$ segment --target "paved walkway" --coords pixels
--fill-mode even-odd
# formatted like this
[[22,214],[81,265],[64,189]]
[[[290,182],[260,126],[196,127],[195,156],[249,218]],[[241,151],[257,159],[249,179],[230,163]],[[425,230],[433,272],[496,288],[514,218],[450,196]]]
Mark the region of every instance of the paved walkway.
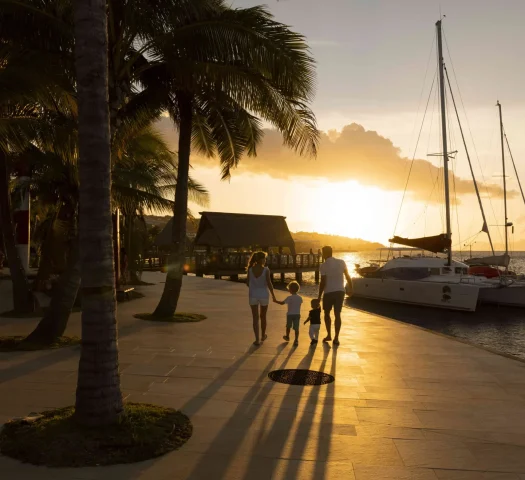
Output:
[[[215,480],[324,479],[511,480],[525,479],[525,364],[425,331],[371,315],[346,309],[340,348],[322,345],[310,350],[306,327],[302,331],[298,349],[282,342],[285,307],[270,307],[268,339],[260,348],[252,347],[251,321],[243,284],[186,277],[180,310],[205,312],[209,319],[196,324],[160,325],[131,318],[133,313],[153,311],[163,284],[141,288],[148,297],[121,305],[119,310],[122,387],[127,400],[154,403],[181,409],[193,419],[194,435],[180,451],[140,464],[98,468],[53,470],[33,467],[0,456],[1,479],[167,480]],[[0,422],[32,412],[74,403],[78,348],[44,352],[0,353]],[[272,383],[266,375],[271,369],[296,367],[318,369],[335,375],[336,382],[322,387],[298,387]],[[0,319],[0,335],[28,333],[36,321]],[[79,334],[79,314],[73,315],[67,332]],[[148,280],[162,282],[162,274],[149,274]],[[5,286],[0,285],[0,297],[5,298]]]

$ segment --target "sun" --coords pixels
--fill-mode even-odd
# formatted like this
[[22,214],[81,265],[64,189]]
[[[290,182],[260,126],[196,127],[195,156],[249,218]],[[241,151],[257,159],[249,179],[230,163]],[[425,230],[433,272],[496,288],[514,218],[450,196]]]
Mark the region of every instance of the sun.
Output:
[[312,229],[320,233],[328,233],[383,243],[387,242],[392,233],[401,198],[401,192],[387,192],[375,187],[362,186],[357,180],[338,183],[326,182],[319,182],[315,189],[315,195],[311,196],[305,206],[312,215],[311,219]]

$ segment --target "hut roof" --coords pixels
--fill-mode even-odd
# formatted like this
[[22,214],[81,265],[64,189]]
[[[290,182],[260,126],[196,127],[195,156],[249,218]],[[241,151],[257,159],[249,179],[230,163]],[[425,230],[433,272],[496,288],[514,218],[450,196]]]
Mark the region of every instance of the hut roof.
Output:
[[255,246],[276,247],[287,247],[294,251],[295,245],[284,216],[210,212],[201,212],[201,218],[194,245],[224,248],[235,248]]

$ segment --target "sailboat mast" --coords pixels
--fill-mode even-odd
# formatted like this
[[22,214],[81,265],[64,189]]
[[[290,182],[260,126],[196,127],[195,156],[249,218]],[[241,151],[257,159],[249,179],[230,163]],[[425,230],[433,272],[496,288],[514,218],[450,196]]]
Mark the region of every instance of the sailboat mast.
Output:
[[502,117],[502,110],[501,105],[499,101],[497,101],[497,105],[499,112],[500,126],[501,148],[502,161],[503,179],[504,201],[504,218],[505,240],[505,254],[508,255],[508,231],[507,202],[506,177],[505,159],[504,148],[504,133]]
[[[438,55],[438,63],[440,87],[441,118],[442,124],[442,132],[444,167],[444,182],[445,196],[446,218],[446,234],[448,239],[451,239],[450,199],[449,188],[448,162],[449,160],[448,156],[447,139],[446,116],[445,82],[444,75],[444,64],[442,46],[442,38],[441,19],[436,23],[437,33]],[[448,251],[448,258],[447,265],[450,266],[452,261],[452,250],[451,247]]]

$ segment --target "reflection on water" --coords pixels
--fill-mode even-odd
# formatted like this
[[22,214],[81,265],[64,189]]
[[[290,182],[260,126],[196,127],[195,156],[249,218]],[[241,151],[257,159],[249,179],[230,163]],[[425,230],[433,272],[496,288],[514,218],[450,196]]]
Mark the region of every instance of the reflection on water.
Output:
[[[346,302],[348,306],[426,328],[504,353],[525,359],[525,309],[491,306],[479,306],[476,312],[464,312],[448,311],[437,309],[362,299],[352,299]],[[355,263],[366,266],[368,262],[379,259],[378,252],[356,252],[354,253],[339,253],[334,255],[345,260],[351,275],[355,277]],[[312,296],[317,295],[318,288],[315,284],[313,274],[305,275],[303,277],[302,294]],[[525,252],[517,252],[512,255],[511,269],[517,272],[525,272]],[[487,252],[473,252],[473,256],[487,256]]]

